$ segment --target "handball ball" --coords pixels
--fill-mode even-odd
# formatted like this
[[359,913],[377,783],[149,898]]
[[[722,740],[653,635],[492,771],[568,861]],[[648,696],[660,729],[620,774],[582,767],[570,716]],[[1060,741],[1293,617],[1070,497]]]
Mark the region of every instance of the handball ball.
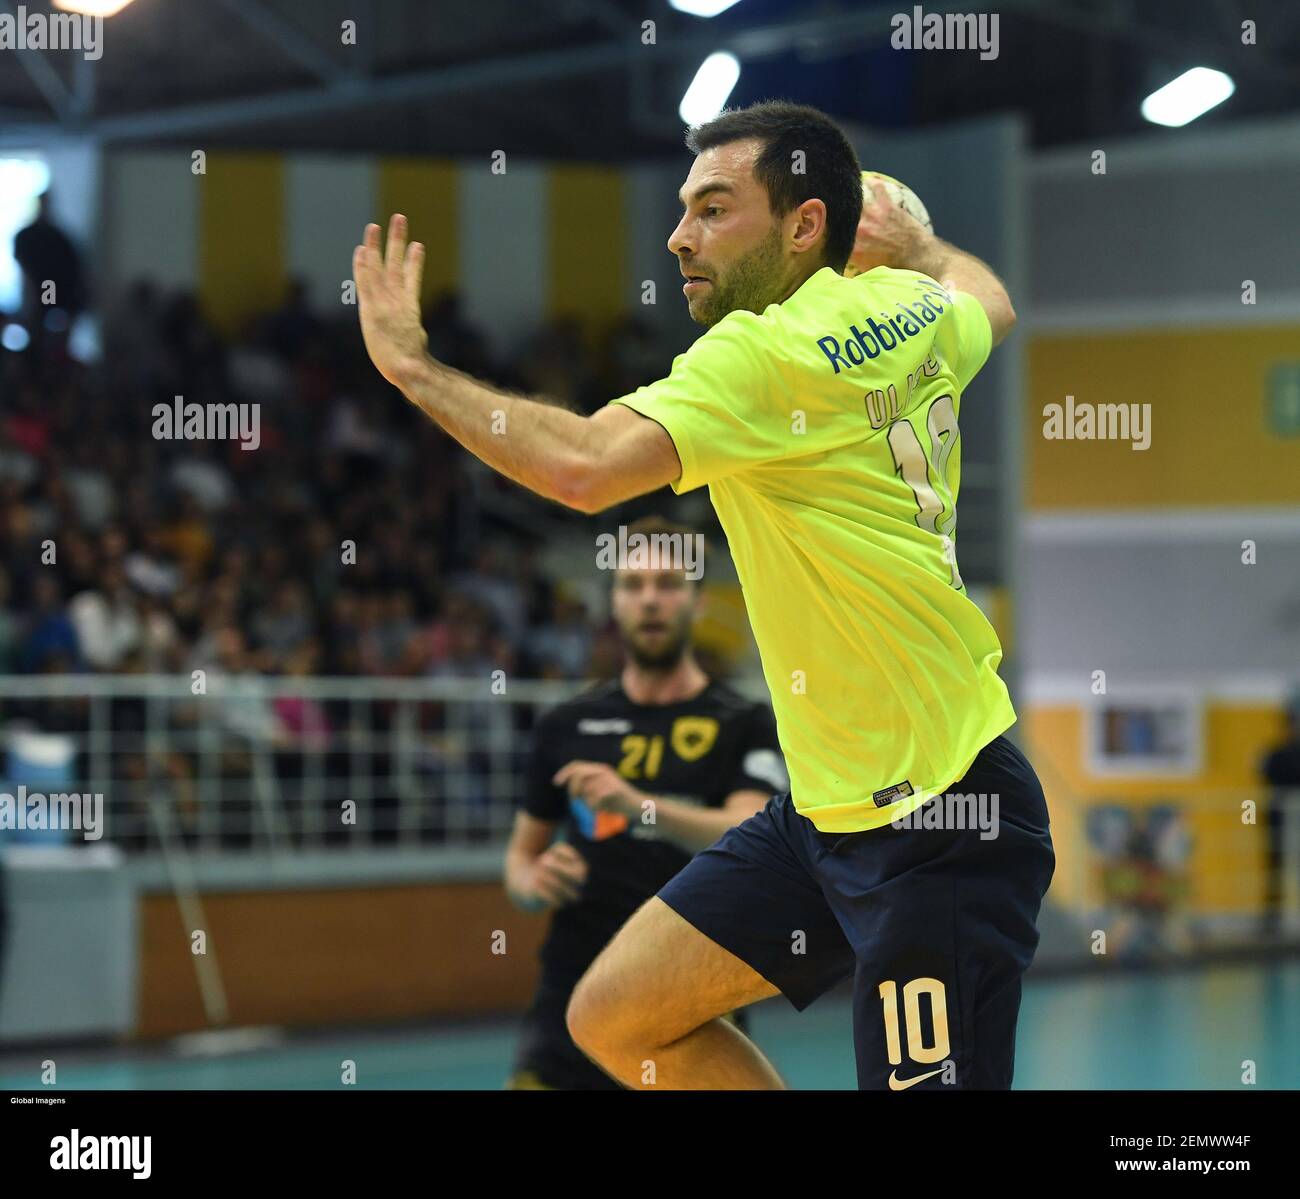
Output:
[[873,193],[881,186],[892,202],[901,208],[932,232],[933,224],[926,207],[913,190],[898,180],[880,172],[864,171],[862,175],[864,188],[870,187]]

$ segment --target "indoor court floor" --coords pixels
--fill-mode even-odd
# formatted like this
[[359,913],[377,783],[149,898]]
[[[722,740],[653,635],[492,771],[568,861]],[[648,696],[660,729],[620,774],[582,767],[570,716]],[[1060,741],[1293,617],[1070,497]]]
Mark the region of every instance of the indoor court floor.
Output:
[[[1259,1089],[1300,1088],[1300,960],[1087,978],[1079,975],[1033,980],[1025,988],[1018,1040],[1015,1088],[1025,1090],[1236,1089],[1242,1086],[1243,1062],[1255,1062]],[[57,1052],[59,1089],[190,1090],[332,1089],[340,1085],[340,1063],[353,1060],[359,1089],[499,1089],[510,1067],[514,1027],[505,1022],[330,1031],[285,1037],[271,1030],[222,1034],[141,1050],[104,1049]],[[753,1012],[754,1035],[794,1089],[851,1089],[855,1086],[849,1000],[837,992],[800,1014],[779,998],[761,1005]],[[0,1090],[40,1089],[40,1062],[49,1051],[0,1051]]]

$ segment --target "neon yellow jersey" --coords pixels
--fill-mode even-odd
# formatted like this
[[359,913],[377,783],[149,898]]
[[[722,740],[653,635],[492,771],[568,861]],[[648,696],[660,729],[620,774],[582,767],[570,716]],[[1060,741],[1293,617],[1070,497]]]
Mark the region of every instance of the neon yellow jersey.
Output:
[[680,494],[707,484],[735,560],[773,703],[796,808],[824,832],[860,831],[900,818],[961,778],[983,746],[1015,722],[1015,713],[997,668],[1003,654],[995,632],[962,586],[955,554],[955,504],[960,482],[960,394],[991,353],[991,326],[978,301],[913,271],[878,268],[850,279],[823,267],[786,300],[760,314],[733,311],[677,358],[668,377],[617,400],[663,426],[676,446],[683,472],[672,488]]

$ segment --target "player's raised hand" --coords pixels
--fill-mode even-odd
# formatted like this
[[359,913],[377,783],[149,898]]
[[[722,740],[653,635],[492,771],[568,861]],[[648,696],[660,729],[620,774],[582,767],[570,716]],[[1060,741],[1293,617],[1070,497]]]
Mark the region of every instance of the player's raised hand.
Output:
[[845,274],[851,276],[882,266],[916,269],[914,264],[924,256],[925,248],[935,237],[922,224],[891,200],[883,186],[871,188],[871,197],[864,195],[864,203],[855,238],[855,242]]
[[361,327],[366,348],[375,366],[390,383],[400,387],[409,370],[421,360],[427,348],[427,335],[422,324],[420,305],[421,285],[425,250],[421,242],[407,243],[407,222],[405,216],[395,213],[390,220],[386,252],[380,250],[380,227],[376,224],[366,225],[362,243],[353,252],[353,272],[356,283]]

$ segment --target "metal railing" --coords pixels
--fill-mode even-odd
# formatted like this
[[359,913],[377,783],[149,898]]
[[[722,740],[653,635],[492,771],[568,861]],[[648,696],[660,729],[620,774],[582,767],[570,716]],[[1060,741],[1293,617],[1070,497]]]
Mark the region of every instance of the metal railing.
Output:
[[579,684],[510,680],[500,674],[480,679],[288,678],[251,675],[225,676],[210,672],[205,676],[0,676],[0,731],[7,756],[0,767],[5,788],[103,795],[105,838],[132,854],[152,854],[172,844],[198,853],[295,852],[337,848],[459,846],[501,843],[521,796],[537,712],[575,693]]
[[[278,878],[290,884],[307,879],[496,877],[504,840],[523,795],[538,712],[573,695],[583,684],[512,680],[502,674],[454,679],[230,677],[211,672],[206,676],[0,676],[0,788],[103,794],[105,843],[120,845],[148,886],[184,890],[176,872],[195,871],[202,885],[256,886]],[[1093,926],[1118,916],[1175,941],[1235,940],[1271,911],[1290,934],[1300,933],[1300,795],[1275,796],[1265,788],[1215,789],[1171,787],[1165,799],[1134,801],[1075,793],[1050,767],[1051,755],[1034,753],[1052,801],[1059,856],[1053,902]],[[77,833],[42,838],[74,840]],[[1254,820],[1241,814],[1253,802]]]

